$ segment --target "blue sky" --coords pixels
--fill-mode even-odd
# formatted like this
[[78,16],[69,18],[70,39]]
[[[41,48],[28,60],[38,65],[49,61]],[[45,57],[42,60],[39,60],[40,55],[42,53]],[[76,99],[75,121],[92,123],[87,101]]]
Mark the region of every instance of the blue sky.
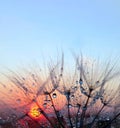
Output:
[[120,55],[120,0],[1,0],[0,3],[0,65],[7,66],[7,67],[19,65],[20,63],[25,64],[32,62],[35,60],[41,61],[42,54],[46,58],[50,56],[54,58],[56,56],[57,52],[63,50],[67,58],[69,53],[71,55],[71,50],[77,53],[83,52],[88,55],[97,57],[101,56],[102,57],[112,55]]

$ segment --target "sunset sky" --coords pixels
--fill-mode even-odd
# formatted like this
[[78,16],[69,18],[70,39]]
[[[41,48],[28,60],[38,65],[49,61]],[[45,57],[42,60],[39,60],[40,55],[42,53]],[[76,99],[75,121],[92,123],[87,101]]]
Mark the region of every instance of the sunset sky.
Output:
[[13,67],[17,65],[30,63],[35,60],[40,62],[43,55],[46,58],[55,57],[58,52],[64,51],[65,55],[71,54],[71,51],[75,51],[76,53],[80,53],[81,51],[85,54],[96,57],[103,57],[107,56],[116,55],[115,56],[120,54],[120,0],[1,0],[0,3],[0,67],[2,66]]

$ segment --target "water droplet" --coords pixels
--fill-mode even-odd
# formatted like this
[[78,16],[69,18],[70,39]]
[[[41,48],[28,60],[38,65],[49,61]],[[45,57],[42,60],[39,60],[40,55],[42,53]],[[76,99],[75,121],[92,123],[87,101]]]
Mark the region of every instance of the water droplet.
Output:
[[52,97],[55,98],[57,97],[57,94],[55,93],[53,93]]
[[74,97],[74,95],[71,95],[72,100]]
[[109,121],[110,119],[108,116],[106,120]]
[[67,99],[67,101],[70,97],[70,90],[69,90],[64,93]]
[[87,107],[83,107],[82,109],[83,111],[87,110]]
[[43,106],[46,107],[47,105],[47,103],[44,103]]
[[77,86],[73,86],[72,88],[75,92],[77,90]]
[[14,114],[12,114],[11,117],[15,119],[16,118],[18,117]]
[[100,83],[99,82],[99,80],[95,82],[97,83],[96,84]]
[[21,99],[17,99],[16,102],[19,103],[21,102]]
[[79,81],[80,85],[84,84],[83,83],[83,81],[81,77]]
[[96,85],[98,86],[100,82],[98,81],[100,80],[96,81]]
[[71,104],[68,105],[70,109],[72,106]]
[[77,79],[76,84],[78,84],[78,80]]
[[59,111],[56,111],[56,112],[59,117],[63,117],[62,116]]
[[74,90],[77,90],[77,86],[76,87],[75,85]]
[[60,78],[61,77],[64,75],[60,74]]

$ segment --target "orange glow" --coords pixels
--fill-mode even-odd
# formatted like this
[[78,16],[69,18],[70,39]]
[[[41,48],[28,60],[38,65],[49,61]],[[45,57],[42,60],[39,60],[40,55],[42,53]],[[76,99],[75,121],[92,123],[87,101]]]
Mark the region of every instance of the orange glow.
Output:
[[41,115],[40,110],[39,112],[39,107],[36,105],[32,106],[31,107],[30,112],[28,114],[31,118],[36,119],[40,119]]

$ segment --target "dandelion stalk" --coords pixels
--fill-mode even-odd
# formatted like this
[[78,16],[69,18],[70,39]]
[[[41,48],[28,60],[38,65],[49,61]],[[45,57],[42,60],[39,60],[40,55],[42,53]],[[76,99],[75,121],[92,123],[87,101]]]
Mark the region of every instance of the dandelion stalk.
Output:
[[56,128],[52,122],[48,117],[46,113],[44,112],[36,100],[35,102],[39,108],[40,111],[43,115],[48,121],[51,125],[53,128]]
[[99,115],[106,105],[104,103],[103,105],[96,115],[93,120],[90,124],[89,128],[91,128],[94,124],[95,121]]
[[84,120],[87,109],[87,108],[91,94],[93,90],[94,89],[89,89],[89,94],[87,98],[87,100],[84,106],[83,107],[80,121],[80,127],[78,128],[83,128],[84,124]]
[[70,107],[70,98],[68,98],[68,103],[67,107],[68,111],[68,117],[70,125],[71,128],[73,128],[72,120],[71,120]]
[[[25,126],[27,128],[31,127],[28,121],[33,121],[33,125],[34,124],[39,127],[44,128],[85,128],[83,127],[91,128],[98,127],[100,120],[98,115],[105,116],[102,121],[106,123],[99,127],[106,128],[112,124],[115,124],[115,122],[120,115],[119,107],[120,107],[119,101],[120,91],[120,87],[115,89],[116,86],[114,81],[110,81],[115,79],[115,80],[118,85],[118,78],[119,72],[115,72],[115,65],[110,65],[110,61],[105,67],[98,67],[98,63],[93,63],[92,59],[83,61],[83,57],[81,54],[81,61],[77,56],[76,60],[75,71],[69,72],[73,74],[65,73],[64,66],[64,55],[62,55],[61,65],[57,61],[57,64],[51,66],[48,70],[48,74],[44,80],[43,75],[33,70],[30,72],[27,71],[27,74],[20,75],[16,72],[10,71],[12,74],[12,76],[4,75],[7,79],[6,84],[4,84],[0,80],[0,127],[4,125],[7,128],[10,123],[13,127],[17,127],[17,123],[23,127]],[[30,113],[29,108],[34,108],[37,104],[37,109],[40,114],[44,117],[46,122],[41,122],[43,118],[40,118],[39,113],[36,117],[35,112],[33,115],[29,115]],[[98,103],[100,103],[101,107],[95,110],[96,112],[93,118],[90,117],[93,112],[91,112],[92,107]],[[118,114],[113,116],[114,109],[117,105]],[[110,117],[113,120],[106,120],[106,115]],[[103,109],[106,107],[104,106],[111,107],[110,109]],[[43,96],[46,96],[46,100],[44,100]],[[76,109],[71,109],[72,106]],[[56,97],[56,100],[52,99]],[[59,105],[59,110],[57,106],[57,105]],[[111,110],[111,113],[107,112]],[[27,114],[23,113],[27,111]],[[44,107],[43,109],[42,104]],[[78,96],[81,95],[81,97]],[[79,88],[80,85],[80,90]]]
[[80,110],[81,105],[79,103],[78,105],[78,109],[76,117],[76,128],[78,128],[78,117]]
[[103,127],[101,128],[106,128],[112,124],[114,120],[115,121],[120,115],[120,111],[112,120],[111,119],[109,123],[108,123]]
[[57,111],[54,104],[53,100],[50,93],[47,94],[49,95],[52,105],[52,106],[54,110],[56,116],[59,124],[60,126],[58,127],[62,126],[60,127],[65,128],[61,121]]

